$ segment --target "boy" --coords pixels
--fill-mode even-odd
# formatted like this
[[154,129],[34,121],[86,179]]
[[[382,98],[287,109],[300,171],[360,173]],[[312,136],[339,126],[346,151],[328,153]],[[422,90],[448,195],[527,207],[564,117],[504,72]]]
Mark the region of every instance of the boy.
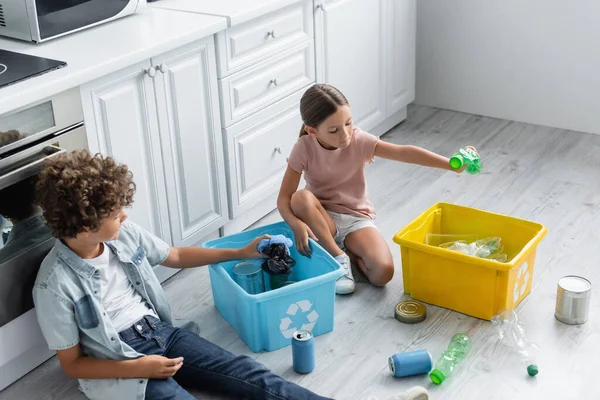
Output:
[[89,399],[114,400],[160,399],[189,400],[194,399],[181,385],[203,390],[220,392],[236,398],[267,399],[323,399],[315,394],[277,376],[249,357],[234,355],[200,337],[195,333],[173,326],[169,306],[164,292],[151,267],[157,265],[178,268],[189,268],[223,261],[261,257],[256,248],[259,237],[242,249],[173,248],[127,220],[123,208],[132,204],[135,186],[128,168],[100,155],[92,156],[88,151],[77,151],[56,158],[48,164],[38,180],[38,198],[48,225],[59,239],[41,265],[33,292],[39,324],[50,348],[56,350],[61,367],[71,377],[79,379],[80,387]]

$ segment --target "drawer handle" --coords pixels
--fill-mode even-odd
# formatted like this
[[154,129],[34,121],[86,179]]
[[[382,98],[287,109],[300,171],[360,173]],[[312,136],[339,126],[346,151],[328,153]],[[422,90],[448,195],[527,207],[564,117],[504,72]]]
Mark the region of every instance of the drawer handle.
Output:
[[277,78],[275,78],[271,80],[269,84],[269,85],[278,86]]
[[276,38],[275,28],[274,30],[273,28],[273,30],[267,33],[267,38],[270,37],[274,39]]
[[276,146],[278,147],[274,147],[276,148],[274,149],[276,153],[282,154],[282,146]]

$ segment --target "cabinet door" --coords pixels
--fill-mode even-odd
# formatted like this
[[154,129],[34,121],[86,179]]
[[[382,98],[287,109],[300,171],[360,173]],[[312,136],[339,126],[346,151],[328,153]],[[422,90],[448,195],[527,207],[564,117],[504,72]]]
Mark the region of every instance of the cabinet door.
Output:
[[163,146],[163,161],[165,169],[171,230],[174,246],[195,245],[208,234],[219,229],[227,220],[225,169],[223,155],[217,83],[214,41],[210,38],[170,52],[152,60],[159,73],[155,80],[161,141]]
[[416,0],[388,0],[386,15],[388,19],[386,26],[388,27],[387,45],[387,116],[391,116],[405,107],[415,99],[415,68],[416,58],[415,54],[416,40]]
[[318,68],[317,81],[331,84],[340,90],[350,102],[355,125],[365,130],[371,130],[385,119],[387,95],[386,84],[386,40],[387,18],[384,13],[385,0],[316,0],[316,37]]
[[171,242],[170,232],[168,224],[166,192],[164,185],[164,174],[162,166],[160,143],[158,136],[158,126],[152,78],[145,73],[150,70],[150,62],[136,65],[99,79],[81,87],[84,114],[89,146],[92,153],[99,152],[113,157],[119,162],[127,165],[132,172],[137,187],[132,207],[128,214],[131,220],[167,242]]

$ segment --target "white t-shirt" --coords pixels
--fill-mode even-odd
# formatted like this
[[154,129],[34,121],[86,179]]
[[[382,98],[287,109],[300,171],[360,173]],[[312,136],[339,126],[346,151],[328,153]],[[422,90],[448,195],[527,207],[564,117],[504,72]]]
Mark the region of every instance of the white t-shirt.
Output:
[[111,320],[117,331],[117,333],[131,326],[137,321],[147,315],[158,317],[152,308],[149,307],[142,297],[136,290],[125,273],[118,259],[107,246],[103,244],[104,249],[102,254],[96,258],[85,260],[91,265],[99,269],[101,279],[100,292],[102,303],[108,316]]

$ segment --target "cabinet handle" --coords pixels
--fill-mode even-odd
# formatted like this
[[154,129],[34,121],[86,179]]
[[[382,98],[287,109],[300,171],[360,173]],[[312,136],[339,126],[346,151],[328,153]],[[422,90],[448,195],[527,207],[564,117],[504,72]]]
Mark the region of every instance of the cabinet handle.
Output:
[[272,37],[274,40],[276,37],[275,29],[273,29],[273,30],[267,33],[267,38],[270,37]]
[[320,11],[325,12],[328,10],[326,9],[324,4],[319,4],[321,5],[317,5],[316,8],[322,10]]
[[275,78],[271,80],[269,84],[269,85],[278,86],[277,78]]
[[278,147],[274,147],[276,148],[274,149],[276,153],[282,154],[282,146],[276,146]]
[[160,73],[166,74],[168,72],[168,68],[166,64],[165,63],[161,63],[161,64],[156,66],[155,68],[156,70],[162,72]]
[[148,68],[144,69],[144,73],[150,77],[150,78],[154,78],[156,74],[156,72],[155,68],[151,67],[152,68]]

